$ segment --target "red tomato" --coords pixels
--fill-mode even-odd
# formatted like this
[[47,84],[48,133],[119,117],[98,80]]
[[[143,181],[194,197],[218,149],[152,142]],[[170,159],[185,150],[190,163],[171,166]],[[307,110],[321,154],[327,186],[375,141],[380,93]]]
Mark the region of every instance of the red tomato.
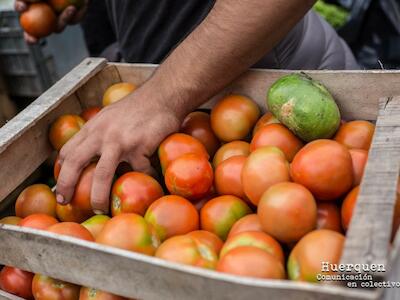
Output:
[[161,241],[163,241],[173,236],[185,234],[198,229],[199,227],[199,215],[194,205],[183,197],[171,195],[168,195],[160,198],[151,204],[144,217],[146,221],[154,227]]
[[[288,261],[288,271],[289,279],[299,281],[317,282],[317,275],[321,273],[321,268],[322,262],[328,262],[331,264],[339,264],[345,239],[343,235],[334,231],[321,229],[323,230],[316,230],[309,233],[298,242],[291,252]],[[334,274],[331,272],[327,272],[326,274]]]
[[68,205],[63,205],[57,204],[56,211],[59,219],[64,222],[73,222],[80,223],[84,221],[94,215],[91,205],[90,198],[93,178],[96,167],[96,163],[92,163],[85,168],[84,168],[75,187],[74,195]]
[[208,161],[209,156],[207,151],[201,142],[189,135],[181,133],[175,133],[166,138],[160,145],[158,149],[158,154],[163,175],[170,163],[181,156],[185,154],[192,153],[204,156]]
[[208,246],[212,249],[213,249],[218,256],[223,246],[223,241],[215,234],[211,232],[203,230],[197,230],[189,233],[186,235],[194,239],[199,243],[204,244]]
[[247,157],[250,153],[250,144],[246,142],[242,141],[232,141],[234,142],[227,143],[221,146],[215,154],[214,158],[213,159],[213,164],[214,168],[217,168],[220,163],[229,158],[235,156],[245,156]]
[[122,83],[117,83],[110,86],[105,92],[103,96],[103,101],[102,99],[103,106],[106,106],[114,103],[120,100],[136,90],[137,87],[133,84],[132,83],[120,82]]
[[228,158],[219,164],[215,171],[215,178],[214,182],[216,190],[219,195],[233,195],[245,200],[247,198],[243,190],[241,175],[242,170],[247,158],[246,156],[236,156]]
[[241,176],[243,188],[244,191],[249,200],[255,205],[257,205],[262,195],[268,188],[277,183],[290,181],[289,170],[289,164],[285,157],[284,153],[279,149],[275,147],[270,146],[260,148],[251,153],[244,165],[242,171]]
[[90,107],[86,109],[81,113],[81,117],[87,122],[100,112],[101,108],[102,107],[95,106],[94,107]]
[[317,220],[317,224],[316,228],[319,229],[327,229],[339,232],[340,233],[342,232],[341,221],[340,211],[338,206],[334,203],[329,203],[323,202],[325,203],[317,203],[318,215]]
[[62,115],[53,122],[50,127],[49,135],[49,139],[52,145],[55,150],[59,151],[65,143],[73,137],[83,126],[85,122],[80,116],[76,115]]
[[80,239],[88,241],[94,241],[94,239],[90,232],[83,226],[80,224],[75,223],[71,222],[62,222],[51,226],[47,228],[47,231],[58,234],[63,235],[69,236]]
[[163,242],[157,250],[155,256],[169,261],[205,268],[211,269],[215,269],[218,259],[218,257],[214,250],[206,244],[201,243],[198,239],[193,238],[187,235],[181,235],[179,236],[175,236]]
[[142,215],[144,215],[148,207],[157,199],[163,196],[164,194],[163,190],[159,183],[152,177],[143,173],[135,172],[128,172],[117,179],[113,185],[111,195],[111,212],[113,216],[123,213],[136,213]]
[[23,227],[27,227],[44,230],[53,225],[58,223],[57,219],[48,215],[44,214],[33,214],[23,218],[19,224],[19,225]]
[[99,234],[108,220],[111,218],[105,215],[95,215],[82,223],[81,225],[85,227],[92,235],[94,238],[95,240]]
[[230,251],[219,260],[217,267],[217,271],[243,276],[274,279],[285,279],[285,271],[280,261],[271,254],[266,251],[256,247],[245,246],[235,248]]
[[152,227],[142,216],[131,213],[126,213],[115,216],[107,222],[96,238],[96,242],[102,244],[114,247],[137,252],[149,255],[153,255],[160,242],[156,233]]
[[74,6],[78,9],[82,7],[84,5],[85,1],[83,0],[49,0],[49,3],[55,12],[59,14],[65,9],[69,6]]
[[357,121],[352,121],[341,125],[339,129],[334,138],[338,142],[346,146],[351,149],[360,149],[369,150],[373,135],[375,130],[375,126],[371,123],[367,121],[359,120]]
[[32,214],[39,213],[47,214],[54,217],[56,216],[56,199],[54,194],[48,186],[43,184],[34,184],[26,188],[21,192],[16,201],[15,207],[16,215],[17,217],[24,218]]
[[200,199],[208,194],[213,183],[213,178],[214,176],[212,167],[207,158],[201,155],[190,153],[181,156],[169,164],[169,165],[165,173],[165,183],[167,188],[171,194],[178,195],[186,198],[192,200]]
[[32,290],[35,300],[79,300],[80,287],[77,285],[69,283],[42,275],[38,274],[35,274],[32,284]]
[[211,127],[220,140],[227,142],[243,139],[248,135],[260,116],[260,110],[255,102],[248,98],[240,95],[228,95],[217,103],[211,111]]
[[291,176],[294,182],[298,183],[303,185],[311,191],[318,200],[335,200],[349,191],[353,184],[353,167],[350,153],[346,147],[334,141],[322,139],[323,140],[316,140],[308,144],[299,151],[295,157],[291,165]]
[[220,253],[220,258],[221,258],[232,250],[238,247],[247,246],[256,247],[261,249],[267,252],[275,257],[279,261],[282,263],[283,267],[285,263],[285,259],[283,251],[281,245],[274,238],[267,234],[263,232],[251,231],[239,233],[233,236],[226,241]]
[[33,296],[31,288],[32,284],[32,281],[34,274],[23,270],[7,266],[5,266],[0,273],[0,289],[5,291],[11,294],[21,297],[25,299],[33,299]]
[[236,222],[234,224],[229,232],[228,239],[239,233],[248,231],[252,231],[263,232],[259,218],[257,214],[250,214],[243,217]]
[[257,212],[263,230],[281,242],[286,243],[294,242],[299,240],[307,233],[315,229],[317,220],[317,208],[315,200],[311,192],[301,185],[290,182],[283,182],[271,186],[263,195],[259,203]]
[[1,219],[0,220],[0,224],[16,225],[20,225],[19,224],[22,219],[22,218],[14,216],[8,216],[10,217],[5,217]]
[[279,120],[274,117],[271,112],[267,112],[259,119],[254,127],[253,132],[253,137],[258,131],[258,130],[265,126],[269,124],[280,123]]
[[251,213],[250,209],[244,201],[237,197],[233,196],[226,195],[224,196],[220,196],[212,199],[205,204],[201,210],[200,214],[201,220],[201,228],[214,233],[218,236],[223,240],[225,240],[231,228],[236,221],[247,214]]
[[270,124],[262,127],[258,131],[254,136],[251,142],[250,147],[250,151],[253,151],[259,148],[266,146],[274,146],[278,148],[283,151],[288,161],[291,162],[296,154],[304,145],[302,141],[298,138],[288,129],[284,125],[280,124]]
[[127,298],[126,298],[102,291],[93,288],[81,287],[80,292],[79,300],[127,300]]
[[190,135],[200,141],[204,145],[207,150],[208,154],[212,157],[220,146],[220,142],[214,133],[211,128],[210,119],[210,115],[204,112],[197,111],[189,114],[184,120],[181,126],[181,132]]
[[351,155],[353,168],[353,175],[354,181],[353,185],[355,186],[360,185],[363,175],[365,167],[368,157],[368,153],[366,150],[358,149],[350,149],[349,151]]
[[29,5],[27,10],[23,12],[20,16],[20,23],[24,31],[37,38],[42,38],[47,36],[51,34],[56,28],[57,18],[54,12],[48,4],[44,3],[34,3]]

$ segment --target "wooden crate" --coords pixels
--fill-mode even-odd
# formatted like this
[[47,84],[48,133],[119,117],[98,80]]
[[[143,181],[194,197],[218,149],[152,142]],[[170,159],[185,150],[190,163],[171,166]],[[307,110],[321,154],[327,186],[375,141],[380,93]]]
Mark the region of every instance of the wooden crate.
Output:
[[[396,288],[386,289],[353,289],[341,284],[320,284],[300,283],[284,280],[263,280],[233,276],[169,262],[143,255],[37,230],[8,225],[0,225],[0,263],[43,274],[73,283],[97,288],[125,296],[146,299],[330,299],[398,299],[400,295]],[[355,213],[347,236],[342,263],[384,263],[388,270],[383,274],[373,274],[379,279],[383,275],[385,280],[400,280],[400,263],[399,259],[400,239],[398,235],[389,253],[390,230],[400,165],[400,96],[400,71],[305,71],[311,76],[326,85],[337,101],[344,119],[364,119],[378,121]],[[85,60],[0,130],[0,208],[9,206],[16,197],[7,197],[53,152],[47,138],[49,124],[63,113],[80,113],[84,108],[99,104],[106,88],[114,83],[126,80],[141,85],[154,71],[157,66],[147,65],[111,64],[102,59],[89,58]],[[270,70],[250,70],[205,105],[210,108],[222,94],[233,92],[245,94],[256,100],[265,112],[265,92],[275,80],[290,71]],[[0,297],[11,298],[0,292]]]

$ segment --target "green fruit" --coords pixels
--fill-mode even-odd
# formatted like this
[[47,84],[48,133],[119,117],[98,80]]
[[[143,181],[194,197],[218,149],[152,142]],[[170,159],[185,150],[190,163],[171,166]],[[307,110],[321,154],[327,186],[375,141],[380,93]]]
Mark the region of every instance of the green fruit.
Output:
[[340,124],[340,112],[338,106],[329,92],[322,84],[314,80],[302,72],[301,74],[291,74],[278,79],[271,87],[268,93],[267,103],[268,108],[277,119],[303,140],[307,142],[319,139],[329,138],[333,136]]

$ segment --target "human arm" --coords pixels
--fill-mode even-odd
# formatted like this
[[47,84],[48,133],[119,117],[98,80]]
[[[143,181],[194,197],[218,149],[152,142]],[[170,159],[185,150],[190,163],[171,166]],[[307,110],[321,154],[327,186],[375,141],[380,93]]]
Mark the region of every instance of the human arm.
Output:
[[173,132],[177,131],[184,117],[206,101],[256,62],[279,42],[313,5],[314,0],[245,0],[241,1],[229,0],[217,0],[214,7],[205,19],[170,55],[161,65],[153,76],[136,91],[113,105],[105,108],[63,147],[60,154],[62,166],[57,185],[57,200],[66,204],[73,194],[77,176],[93,156],[101,156],[96,168],[91,195],[93,209],[108,212],[108,198],[113,175],[119,161],[123,160],[129,162],[136,171],[151,172],[149,158],[163,139]]

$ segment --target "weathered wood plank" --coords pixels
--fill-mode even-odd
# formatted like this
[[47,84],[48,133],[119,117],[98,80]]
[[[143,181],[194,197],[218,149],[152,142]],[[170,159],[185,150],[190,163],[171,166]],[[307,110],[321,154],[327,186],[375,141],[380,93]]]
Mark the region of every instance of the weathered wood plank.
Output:
[[[350,120],[357,119],[376,120],[378,104],[378,99],[384,97],[400,95],[400,85],[398,84],[400,75],[400,71],[318,71],[310,70],[305,72],[313,78],[320,81],[330,90],[340,107],[343,117]],[[262,70],[252,69],[241,76],[205,105],[204,107],[211,108],[217,100],[227,93],[238,93],[246,95],[255,100],[263,110],[266,110],[266,95],[269,88],[277,79],[295,71],[283,70]],[[115,64],[119,71],[122,80],[140,84],[147,80],[153,73],[157,65],[141,64]],[[133,66],[135,69],[134,73],[132,70]]]
[[[396,192],[400,166],[400,96],[392,98],[384,98],[380,99],[380,108],[375,132],[370,150],[360,191],[347,236],[341,262],[347,264],[384,264],[389,270],[388,257],[388,250],[390,241],[393,212],[396,199]],[[375,272],[375,276],[379,277],[388,275],[380,272]]]
[[337,286],[319,285],[279,280],[263,280],[233,276],[188,266],[180,265],[145,255],[109,247],[33,229],[7,225],[0,225],[0,264],[11,265],[70,282],[86,286],[90,286],[128,297],[150,300],[155,299],[200,299],[266,299],[280,299],[313,300],[347,299],[376,299],[376,292],[355,290]]
[[9,300],[24,300],[23,298],[13,295],[4,291],[0,290],[0,299]]
[[64,113],[78,113],[82,110],[78,99],[73,93],[83,84],[106,65],[105,59],[86,59],[30,105],[0,129],[0,166],[1,170],[0,175],[0,202],[12,191],[30,174],[48,157],[51,151],[47,138],[48,125],[58,116]]

